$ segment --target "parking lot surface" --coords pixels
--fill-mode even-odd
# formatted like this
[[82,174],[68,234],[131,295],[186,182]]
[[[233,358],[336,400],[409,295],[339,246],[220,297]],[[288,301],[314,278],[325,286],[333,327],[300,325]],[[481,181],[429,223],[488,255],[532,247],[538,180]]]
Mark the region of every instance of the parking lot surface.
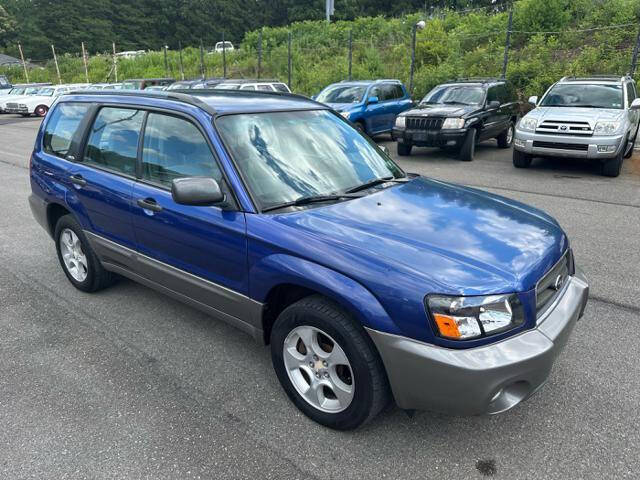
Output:
[[[478,146],[476,161],[464,163],[435,149],[415,149],[411,157],[397,159],[406,171],[470,185],[534,205],[556,217],[570,236],[577,260],[591,282],[591,301],[545,386],[532,398],[503,415],[462,418],[419,412],[412,416],[394,407],[360,430],[348,433],[330,431],[305,418],[287,399],[272,370],[268,348],[256,345],[247,335],[149,289],[126,280],[96,295],[75,291],[58,265],[53,242],[31,217],[27,201],[29,191],[28,162],[39,121],[5,115],[0,117],[0,478],[311,478],[359,479],[368,478],[437,479],[500,478],[510,479],[573,478],[638,478],[640,439],[640,348],[640,152],[626,162],[620,178],[602,178],[595,167],[575,161],[537,160],[529,170],[516,170],[511,163],[511,151],[498,149],[493,141]],[[395,156],[395,145],[384,137],[376,140],[384,142]]]

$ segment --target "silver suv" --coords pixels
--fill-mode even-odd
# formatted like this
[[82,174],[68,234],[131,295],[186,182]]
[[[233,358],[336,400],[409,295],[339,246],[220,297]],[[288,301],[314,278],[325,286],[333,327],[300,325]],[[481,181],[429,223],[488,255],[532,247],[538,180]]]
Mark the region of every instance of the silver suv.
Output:
[[535,95],[528,100],[536,107],[521,119],[516,128],[514,141],[513,162],[517,168],[529,167],[534,156],[555,157],[567,157],[592,159],[601,163],[603,176],[617,177],[620,173],[624,158],[628,158],[632,155],[640,118],[640,104],[634,80],[630,77],[594,76],[582,78],[565,77],[550,87],[539,101]]

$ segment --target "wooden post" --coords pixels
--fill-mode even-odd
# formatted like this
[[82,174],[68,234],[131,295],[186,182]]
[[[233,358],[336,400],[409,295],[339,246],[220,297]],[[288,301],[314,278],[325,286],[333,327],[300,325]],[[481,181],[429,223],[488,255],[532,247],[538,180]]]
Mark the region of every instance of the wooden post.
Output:
[[261,73],[262,53],[262,28],[259,32],[258,43],[258,57],[257,76],[257,80],[260,80]]
[[502,79],[506,78],[507,69],[508,63],[508,54],[510,46],[511,33],[512,29],[513,11],[513,7],[509,10],[508,23],[508,29],[507,27],[505,46],[503,63],[502,74]]
[[636,74],[635,73],[637,66],[637,61],[640,48],[640,30],[639,28],[638,32],[634,49],[632,54],[632,58],[630,70],[630,74],[632,77]]
[[182,48],[180,40],[179,42],[179,61],[180,67],[181,79],[183,80],[185,79],[184,72],[183,63]]
[[348,50],[349,48],[348,55],[348,80],[351,81],[352,79],[352,30],[350,30],[349,33],[349,37]]
[[85,49],[84,42],[82,42],[81,45],[82,49],[82,53],[84,66],[86,83],[89,83],[88,69],[87,62],[86,50]]
[[113,65],[115,77],[115,82],[118,83],[118,75],[117,64],[116,49],[115,42],[112,43],[113,51]]
[[287,84],[290,90],[293,90],[291,85],[292,81],[291,79],[292,75],[292,54],[291,50],[292,38],[291,30],[288,33],[288,82]]
[[54,45],[53,44],[51,45],[54,61],[55,65],[59,84],[62,84],[61,77],[59,69],[59,66],[57,61],[57,57],[55,51]]
[[201,38],[200,43],[200,56],[201,76],[203,80],[204,80],[206,76],[206,72],[204,64],[204,52],[202,40]]
[[169,72],[167,54],[167,46],[166,44],[163,48],[164,52],[164,59],[165,73],[165,77],[169,77]]
[[226,44],[224,32],[222,32],[223,56],[223,78],[226,78],[227,74],[226,57]]
[[26,82],[29,83],[29,77],[28,72],[24,58],[23,51],[20,43],[18,43],[18,48],[20,53],[21,59],[23,65]]

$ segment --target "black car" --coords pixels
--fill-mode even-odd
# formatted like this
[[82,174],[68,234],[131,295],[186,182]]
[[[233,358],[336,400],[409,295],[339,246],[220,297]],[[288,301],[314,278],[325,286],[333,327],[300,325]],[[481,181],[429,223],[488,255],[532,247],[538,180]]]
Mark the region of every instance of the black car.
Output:
[[409,155],[413,146],[440,147],[449,150],[457,151],[461,160],[468,161],[473,160],[476,143],[496,137],[499,148],[509,148],[512,144],[515,126],[520,108],[514,89],[503,79],[465,79],[440,85],[430,91],[418,105],[398,116],[392,131],[392,138],[397,141],[397,150],[399,155],[404,156]]

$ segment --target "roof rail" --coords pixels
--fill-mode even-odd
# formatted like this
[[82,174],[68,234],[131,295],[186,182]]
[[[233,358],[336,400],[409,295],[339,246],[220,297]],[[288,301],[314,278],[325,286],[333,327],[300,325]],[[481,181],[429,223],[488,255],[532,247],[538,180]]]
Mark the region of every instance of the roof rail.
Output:
[[489,83],[494,82],[505,81],[505,78],[497,77],[462,77],[454,80],[450,83],[476,82],[481,83]]
[[396,79],[377,79],[373,82],[388,82],[401,83],[400,80]]
[[572,81],[595,80],[600,80],[623,81],[632,77],[628,74],[623,75],[607,74],[592,74],[594,75],[576,76],[565,76],[559,81]]

